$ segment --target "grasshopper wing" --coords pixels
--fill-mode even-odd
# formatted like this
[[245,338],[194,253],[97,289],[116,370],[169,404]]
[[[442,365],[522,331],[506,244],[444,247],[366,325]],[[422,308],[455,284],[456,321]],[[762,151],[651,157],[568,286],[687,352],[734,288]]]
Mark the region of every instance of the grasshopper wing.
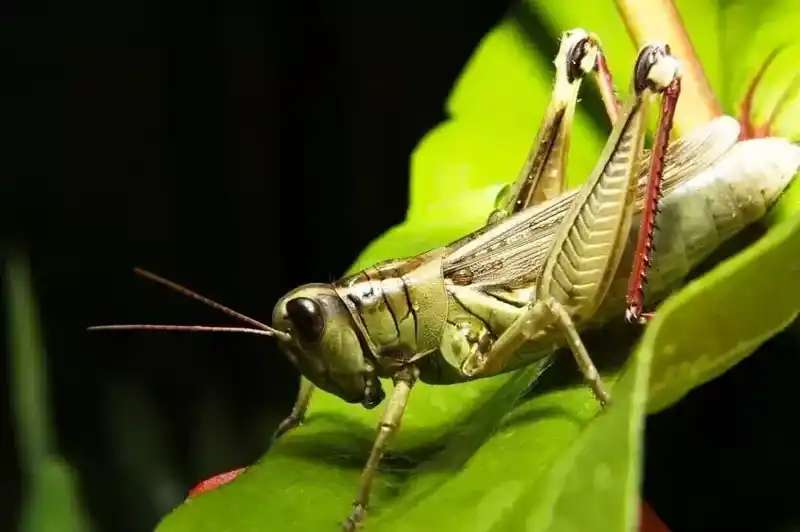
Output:
[[[488,225],[448,246],[448,255],[444,262],[444,276],[455,284],[473,286],[477,288],[520,288],[536,281],[555,232],[557,228],[569,209],[577,191],[571,191],[557,198],[528,208],[494,225]],[[694,131],[670,145],[666,155],[662,189],[665,195],[682,183],[708,168],[736,144],[740,129],[739,123],[731,117],[723,116]],[[636,211],[641,213],[650,155],[645,154],[639,168],[639,186]]]

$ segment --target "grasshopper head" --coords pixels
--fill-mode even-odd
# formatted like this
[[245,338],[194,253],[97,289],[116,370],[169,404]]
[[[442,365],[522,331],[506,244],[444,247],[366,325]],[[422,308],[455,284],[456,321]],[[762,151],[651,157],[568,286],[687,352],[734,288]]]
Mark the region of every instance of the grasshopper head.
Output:
[[358,330],[348,309],[331,286],[323,284],[308,284],[293,290],[278,301],[273,312],[273,327],[288,334],[288,338],[278,340],[281,348],[304,376],[317,386],[351,403],[360,403],[367,408],[374,408],[384,399],[384,393],[371,364],[367,361]]
[[249,333],[275,338],[283,350],[304,376],[317,386],[351,403],[360,403],[367,408],[373,408],[383,400],[384,394],[373,366],[366,357],[372,352],[362,341],[359,331],[350,313],[332,286],[321,284],[306,285],[294,290],[282,298],[274,308],[273,315],[274,326],[267,325],[247,316],[174,282],[137,267],[136,273],[248,324],[251,327],[208,326],[204,325],[134,324],[90,326],[88,330],[156,330],[167,331]]

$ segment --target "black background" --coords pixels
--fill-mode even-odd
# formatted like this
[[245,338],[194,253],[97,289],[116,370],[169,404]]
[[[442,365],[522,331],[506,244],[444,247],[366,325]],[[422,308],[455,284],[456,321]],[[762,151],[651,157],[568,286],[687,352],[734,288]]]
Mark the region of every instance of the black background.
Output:
[[[288,411],[298,384],[293,367],[264,339],[224,336],[114,333],[89,335],[83,329],[91,324],[124,322],[223,323],[223,316],[130,274],[136,264],[177,280],[258,319],[269,321],[273,301],[295,285],[337,278],[367,243],[403,218],[407,202],[408,156],[423,135],[444,118],[443,101],[479,40],[506,13],[507,3],[491,1],[374,3],[117,3],[100,5],[80,0],[58,5],[27,3],[4,8],[2,34],[11,61],[2,78],[5,91],[0,118],[6,125],[1,204],[7,242],[23,246],[30,256],[44,325],[59,450],[79,470],[83,498],[100,530],[146,531],[200,479],[253,462],[264,452],[272,426]],[[784,333],[758,354],[648,423],[645,496],[673,530],[771,530],[791,514],[798,470],[797,437],[788,396],[799,369],[795,339]],[[2,430],[3,529],[11,529],[21,495],[8,394],[3,394]],[[556,35],[541,32],[530,11],[515,9],[534,44],[555,52]]]

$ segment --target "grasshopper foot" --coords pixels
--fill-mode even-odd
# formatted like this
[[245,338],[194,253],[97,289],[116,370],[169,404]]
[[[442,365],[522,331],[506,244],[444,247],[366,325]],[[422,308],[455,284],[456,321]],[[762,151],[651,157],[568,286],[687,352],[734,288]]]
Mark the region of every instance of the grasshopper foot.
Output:
[[640,305],[629,305],[625,312],[625,320],[629,323],[643,325],[645,324],[654,317],[654,312],[643,312]]
[[342,525],[342,530],[345,532],[355,532],[365,517],[366,515],[366,507],[360,503],[355,503],[353,508],[347,520]]
[[305,378],[301,378],[300,385],[300,389],[294,405],[289,415],[279,425],[272,437],[273,443],[287,432],[297,427],[303,423],[315,387]]
[[272,437],[272,441],[275,441],[289,431],[297,427],[303,423],[304,419],[304,414],[298,414],[296,415],[293,413],[280,422]]
[[652,312],[646,312],[642,313],[639,319],[639,323],[641,324],[645,324],[649,321],[654,317],[654,313]]
[[654,312],[642,312],[640,307],[629,307],[625,313],[625,318],[628,323],[643,325],[645,324],[654,317]]
[[601,380],[591,382],[587,382],[587,384],[591,389],[600,404],[602,408],[606,408],[612,405],[612,397],[606,389]]

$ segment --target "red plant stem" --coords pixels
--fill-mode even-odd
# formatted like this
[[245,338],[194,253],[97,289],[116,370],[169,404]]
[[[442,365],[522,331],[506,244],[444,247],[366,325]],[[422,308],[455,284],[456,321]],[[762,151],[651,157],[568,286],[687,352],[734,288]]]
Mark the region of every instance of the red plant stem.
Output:
[[743,140],[756,137],[756,127],[753,121],[753,103],[756,89],[761,81],[771,63],[775,60],[782,48],[777,48],[771,52],[751,81],[744,96],[740,105],[740,120],[741,127],[739,139]]
[[681,91],[681,78],[676,78],[666,89],[662,97],[662,104],[653,149],[644,205],[637,242],[633,265],[630,276],[627,298],[627,306],[626,317],[630,322],[636,321],[642,323],[647,317],[642,314],[644,300],[643,289],[652,257],[655,226],[655,219],[661,194],[661,187],[665,154],[668,144],[677,102]]

